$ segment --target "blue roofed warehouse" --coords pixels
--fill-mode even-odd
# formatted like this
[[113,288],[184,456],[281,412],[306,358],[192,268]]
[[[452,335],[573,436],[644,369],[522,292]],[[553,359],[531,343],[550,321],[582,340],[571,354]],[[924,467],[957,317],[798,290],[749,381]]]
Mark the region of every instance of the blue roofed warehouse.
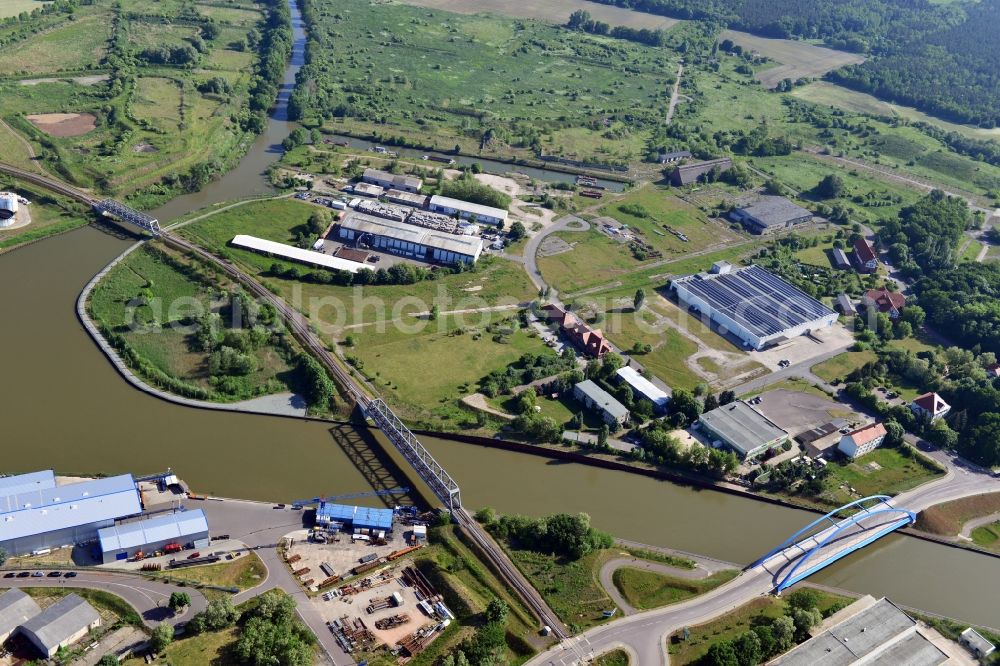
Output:
[[200,508],[157,516],[149,519],[115,525],[99,530],[98,537],[103,563],[107,563],[131,558],[138,552],[149,553],[161,550],[170,544],[176,544],[182,548],[189,545],[195,549],[209,546],[209,527],[204,513]]
[[322,527],[329,527],[336,523],[342,524],[344,530],[369,530],[389,532],[392,528],[394,513],[392,509],[380,509],[321,502],[316,514],[316,524]]

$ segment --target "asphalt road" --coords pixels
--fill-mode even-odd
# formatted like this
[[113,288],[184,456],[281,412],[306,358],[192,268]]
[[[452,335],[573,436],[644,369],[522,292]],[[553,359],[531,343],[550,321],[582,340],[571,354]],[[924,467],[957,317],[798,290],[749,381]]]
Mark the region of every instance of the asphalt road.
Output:
[[[152,628],[164,622],[175,626],[208,607],[206,600],[198,590],[188,587],[181,587],[163,582],[147,580],[138,575],[97,571],[80,571],[75,578],[51,578],[47,577],[6,578],[0,579],[0,588],[50,587],[55,588],[91,588],[111,593],[123,599],[137,611],[147,626]],[[176,617],[166,605],[172,592],[183,592],[189,595],[192,603],[188,612]]]

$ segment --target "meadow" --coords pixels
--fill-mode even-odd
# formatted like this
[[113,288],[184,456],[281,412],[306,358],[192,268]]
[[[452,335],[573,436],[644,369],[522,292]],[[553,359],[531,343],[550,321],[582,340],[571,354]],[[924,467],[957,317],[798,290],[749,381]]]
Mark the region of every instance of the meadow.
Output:
[[[210,18],[220,30],[214,39],[204,39],[204,51],[196,68],[182,68],[136,62],[136,76],[124,84],[91,78],[109,74],[108,52],[115,8],[109,1],[78,7],[72,17],[59,13],[28,20],[28,36],[0,47],[0,93],[5,97],[0,117],[44,158],[38,166],[82,187],[102,189],[123,198],[142,192],[137,204],[154,203],[168,195],[174,185],[160,186],[200,164],[217,170],[243,151],[251,138],[234,121],[247,103],[254,53],[233,50],[232,45],[245,39],[264,16],[255,2],[242,0],[227,8],[170,1],[124,0],[121,9],[131,17],[121,24],[134,51],[187,46],[193,43]],[[93,113],[97,118],[96,128],[79,136],[53,137],[24,120],[27,115],[48,113]],[[0,127],[0,145],[12,148],[6,162],[25,163],[29,150]],[[198,86],[215,77],[226,79],[233,92],[219,95],[199,92]],[[171,19],[192,8],[202,17],[174,23]],[[21,79],[45,79],[32,85],[21,85]],[[69,80],[83,75],[92,79],[81,81]]]
[[[315,62],[306,68],[316,90],[306,114],[311,123],[319,112],[338,120],[327,124],[332,129],[405,138],[408,143],[450,149],[471,136],[470,130],[485,127],[494,130],[481,147],[483,154],[530,155],[536,150],[566,158],[618,164],[640,161],[651,129],[662,122],[671,72],[676,70],[676,54],[668,50],[651,48],[616,39],[570,32],[540,23],[481,16],[471,16],[405,6],[373,4],[353,0],[320,19],[320,28],[313,31]],[[627,115],[627,122],[617,124],[610,119]]]

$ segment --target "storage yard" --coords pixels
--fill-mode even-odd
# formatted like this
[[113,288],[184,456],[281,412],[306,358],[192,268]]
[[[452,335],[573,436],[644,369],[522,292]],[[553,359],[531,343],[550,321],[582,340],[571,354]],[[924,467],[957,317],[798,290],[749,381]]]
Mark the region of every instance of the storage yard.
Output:
[[426,578],[412,565],[409,556],[426,544],[426,526],[420,516],[410,509],[391,510],[324,503],[317,508],[317,524],[313,529],[295,533],[285,552],[286,564],[303,585],[316,595],[312,601],[340,645],[348,652],[370,651],[383,644],[405,658],[420,652],[455,617],[441,602],[441,597]]

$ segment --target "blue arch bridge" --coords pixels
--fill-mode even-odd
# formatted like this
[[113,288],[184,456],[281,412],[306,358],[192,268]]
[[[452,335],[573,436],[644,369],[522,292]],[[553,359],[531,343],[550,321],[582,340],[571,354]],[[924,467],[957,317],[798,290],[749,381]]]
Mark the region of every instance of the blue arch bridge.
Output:
[[917,517],[914,512],[891,505],[891,497],[884,495],[873,495],[846,504],[817,519],[797,532],[746,568],[767,571],[772,576],[774,593],[780,593],[785,589],[838,560],[866,546],[900,528],[913,524]]

